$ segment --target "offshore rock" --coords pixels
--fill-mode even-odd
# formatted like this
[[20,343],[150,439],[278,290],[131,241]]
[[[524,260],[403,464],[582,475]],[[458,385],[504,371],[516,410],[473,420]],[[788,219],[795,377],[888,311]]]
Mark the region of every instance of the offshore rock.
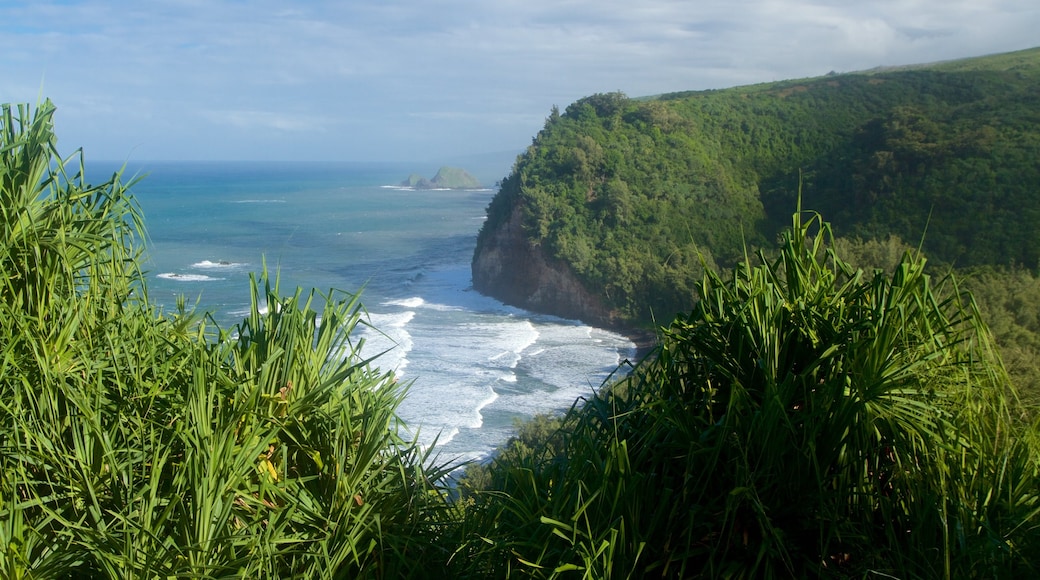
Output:
[[453,167],[445,166],[440,168],[432,180],[414,173],[399,184],[403,187],[411,187],[417,189],[477,189],[482,187],[480,181],[464,169]]

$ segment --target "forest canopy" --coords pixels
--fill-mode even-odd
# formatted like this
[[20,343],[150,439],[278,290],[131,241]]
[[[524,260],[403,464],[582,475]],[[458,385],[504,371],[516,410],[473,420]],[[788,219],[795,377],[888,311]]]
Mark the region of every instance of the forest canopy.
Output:
[[1021,52],[927,66],[843,74],[719,90],[670,94],[634,100],[620,93],[595,94],[569,105],[562,113],[554,107],[542,130],[520,157],[491,204],[479,244],[507,221],[514,208],[522,208],[524,229],[531,244],[570,267],[585,286],[598,293],[628,324],[647,324],[651,319],[667,320],[693,306],[695,284],[706,267],[730,266],[742,260],[750,248],[771,246],[801,195],[804,207],[827,215],[839,237],[869,241],[896,238],[922,247],[932,264],[956,267],[1013,266],[1035,269],[1040,261],[1040,195],[1040,164],[1040,48]]

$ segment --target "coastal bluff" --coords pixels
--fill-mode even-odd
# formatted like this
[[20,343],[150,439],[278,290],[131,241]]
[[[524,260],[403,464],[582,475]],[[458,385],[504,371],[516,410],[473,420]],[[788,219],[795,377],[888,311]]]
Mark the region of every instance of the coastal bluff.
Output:
[[1013,269],[1040,263],[1040,241],[1035,228],[1039,216],[1040,150],[1040,49],[923,65],[773,82],[727,89],[681,92],[631,99],[621,93],[594,94],[553,110],[491,199],[472,262],[475,289],[515,305],[616,328],[653,328],[695,308],[706,271],[723,271],[756,258],[758,250],[772,253],[789,228],[793,212],[810,211],[822,216],[850,246],[849,259],[869,272],[899,257],[903,240],[920,240],[918,248],[934,265],[978,269]]
[[521,206],[514,206],[507,220],[495,229],[481,232],[479,243],[472,262],[473,285],[475,290],[508,304],[529,310],[581,321],[601,327],[615,327],[619,323],[615,313],[581,283],[567,263],[547,256],[542,247],[533,245],[523,231]]
[[412,174],[400,183],[400,186],[418,189],[475,189],[483,187],[479,180],[464,169],[445,166],[440,168],[432,180],[417,174]]

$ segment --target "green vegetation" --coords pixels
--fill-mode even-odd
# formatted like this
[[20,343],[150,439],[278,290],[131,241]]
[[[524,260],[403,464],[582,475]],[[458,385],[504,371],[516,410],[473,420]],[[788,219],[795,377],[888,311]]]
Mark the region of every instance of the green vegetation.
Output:
[[401,182],[401,186],[421,189],[447,188],[450,189],[469,189],[481,187],[480,181],[463,169],[453,167],[445,166],[440,168],[432,180],[417,174],[412,174],[405,180]]
[[296,577],[317,578],[426,576],[427,566],[445,558],[432,538],[448,516],[446,497],[432,482],[444,475],[413,442],[400,439],[394,412],[404,390],[361,358],[350,334],[363,315],[355,296],[282,295],[264,278],[253,283],[253,313],[234,329],[224,330],[185,312],[165,317],[148,304],[144,279],[137,267],[140,217],[119,174],[99,186],[83,182],[83,166],[56,157],[52,127],[53,107],[48,101],[35,112],[4,106],[0,125],[0,346],[0,575],[9,578]]
[[[142,218],[120,173],[100,185],[85,183],[82,155],[61,160],[55,151],[51,103],[0,110],[0,576],[17,578],[780,577],[1031,577],[1040,573],[1040,421],[1036,413],[1040,338],[1040,286],[1026,226],[1036,184],[1035,91],[1040,51],[960,63],[635,101],[618,94],[592,96],[553,114],[492,203],[482,237],[520,207],[530,240],[569,265],[637,325],[655,315],[668,321],[655,352],[565,415],[527,422],[493,460],[469,468],[452,491],[447,484],[449,470],[401,435],[395,411],[406,388],[361,356],[355,330],[366,318],[356,295],[281,292],[265,273],[251,283],[253,311],[230,330],[184,308],[165,314],[150,304],[140,264]],[[835,212],[846,237],[837,239],[817,212],[800,210],[799,174],[809,206]],[[968,215],[946,211],[948,189]],[[778,215],[797,207],[793,221],[781,228]]]
[[934,263],[957,266],[1016,265],[1032,269],[1040,263],[1040,241],[1034,224],[1040,222],[1040,165],[1040,48],[1029,51],[927,67],[837,75],[714,91],[673,94],[635,101],[618,93],[594,95],[573,103],[562,114],[555,108],[533,143],[519,159],[490,208],[481,241],[506,222],[513,208],[522,208],[528,239],[571,267],[588,288],[594,289],[631,324],[646,324],[654,317],[661,321],[691,309],[703,267],[731,266],[743,258],[746,245],[767,248],[785,225],[801,183],[803,205],[827,215],[840,235],[870,240],[896,236],[909,241],[924,240],[924,250]]
[[727,278],[709,271],[700,284],[700,303],[672,323],[655,358],[638,365],[630,376],[557,421],[543,418],[524,428],[491,466],[473,470],[462,483],[476,531],[466,554],[469,571],[489,577],[704,577],[793,578],[822,576],[923,578],[1026,577],[1040,573],[1032,556],[1040,549],[1040,459],[1036,426],[1027,422],[970,296],[961,292],[953,276],[932,280],[918,254],[904,253],[890,274],[854,269],[835,254],[829,225],[796,215],[776,257],[759,254],[760,266],[738,265]]

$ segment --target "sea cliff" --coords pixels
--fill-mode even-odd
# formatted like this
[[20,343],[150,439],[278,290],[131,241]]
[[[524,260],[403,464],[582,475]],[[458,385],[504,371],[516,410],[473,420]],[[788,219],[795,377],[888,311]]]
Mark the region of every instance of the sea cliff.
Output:
[[602,300],[587,290],[565,262],[546,256],[543,247],[532,245],[523,230],[521,207],[515,206],[506,222],[494,230],[482,232],[482,239],[474,256],[472,265],[473,283],[476,290],[512,305],[535,311],[583,321],[597,326],[613,328],[617,326],[616,314],[606,307]]
[[[888,71],[841,74],[740,87],[630,99],[620,93],[596,94],[552,112],[530,146],[521,154],[490,205],[473,260],[476,288],[513,304],[613,327],[652,328],[694,308],[705,270],[728,269],[755,256],[758,249],[772,253],[796,209],[820,212],[843,240],[885,244],[900,240],[920,240],[920,248],[934,265],[981,268],[1040,264],[1040,244],[1035,234],[1040,208],[1036,185],[1040,180],[1040,96],[1040,48],[1014,53]],[[879,266],[865,255],[863,266]]]

